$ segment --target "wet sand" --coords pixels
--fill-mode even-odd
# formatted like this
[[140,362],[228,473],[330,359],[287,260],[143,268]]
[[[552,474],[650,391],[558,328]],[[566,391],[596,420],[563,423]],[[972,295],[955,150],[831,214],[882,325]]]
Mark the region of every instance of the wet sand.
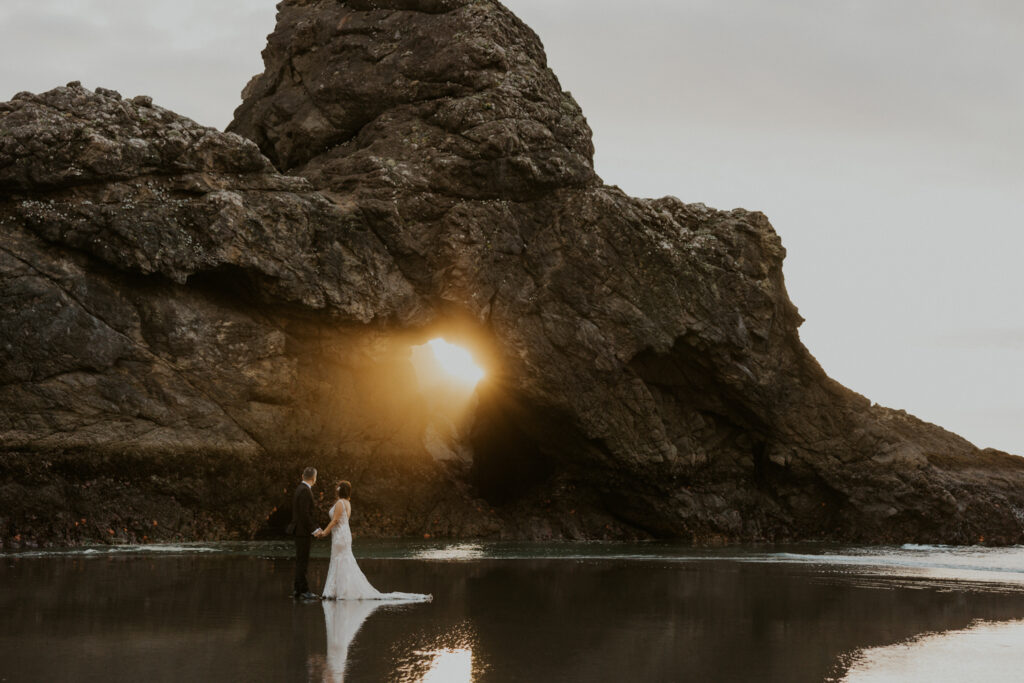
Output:
[[[296,603],[288,598],[292,569],[287,545],[268,543],[144,550],[0,555],[0,681],[217,681],[240,680],[307,681],[770,681],[789,682],[840,679],[861,650],[897,644],[927,633],[965,629],[978,619],[999,623],[1024,618],[1024,591],[1001,562],[1007,581],[963,581],[909,570],[886,571],[839,561],[815,562],[813,553],[764,553],[763,549],[694,552],[606,545],[506,547],[390,544],[362,544],[360,565],[379,589],[432,593],[435,601],[427,604]],[[327,570],[322,547],[311,563],[311,583],[320,585]]]

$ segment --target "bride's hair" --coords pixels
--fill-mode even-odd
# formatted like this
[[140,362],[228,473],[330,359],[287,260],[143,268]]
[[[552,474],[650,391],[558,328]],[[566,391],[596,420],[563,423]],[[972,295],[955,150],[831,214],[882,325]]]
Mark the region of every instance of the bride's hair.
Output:
[[349,481],[342,481],[338,483],[337,491],[339,498],[345,499],[349,499],[351,496],[352,486]]

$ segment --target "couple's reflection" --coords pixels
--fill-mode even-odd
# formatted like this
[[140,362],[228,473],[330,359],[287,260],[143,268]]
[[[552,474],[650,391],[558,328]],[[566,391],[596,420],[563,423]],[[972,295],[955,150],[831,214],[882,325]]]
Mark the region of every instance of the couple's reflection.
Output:
[[[323,602],[327,641],[326,657],[322,680],[331,683],[343,683],[345,679],[349,648],[366,620],[379,609],[423,603],[419,601],[339,600],[328,600]],[[437,642],[432,649],[413,649],[399,665],[400,680],[422,683],[468,683],[473,680],[473,650],[464,634],[448,634],[455,639],[451,642]]]
[[387,604],[394,605],[393,601],[386,603],[375,600],[324,600],[323,605],[326,626],[327,646],[324,680],[333,683],[340,683],[344,681],[349,647],[363,624],[370,615]]

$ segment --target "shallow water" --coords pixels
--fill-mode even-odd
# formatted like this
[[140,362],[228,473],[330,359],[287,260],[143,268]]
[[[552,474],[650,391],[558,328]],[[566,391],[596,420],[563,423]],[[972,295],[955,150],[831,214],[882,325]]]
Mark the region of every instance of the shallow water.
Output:
[[[666,544],[458,544],[356,541],[357,556],[368,577],[379,589],[433,593],[429,604],[295,603],[287,597],[291,582],[290,545],[281,542],[80,549],[0,555],[0,681],[272,680],[277,681],[784,681],[951,681],[957,665],[986,671],[986,680],[1017,680],[1023,664],[1010,644],[1024,641],[1024,549],[951,548],[924,546],[853,548],[821,546],[747,547],[701,550]],[[327,571],[327,544],[318,542],[311,565],[311,584],[320,585]]]
[[901,681],[927,681],[931,683],[960,683],[966,681],[1021,681],[1024,676],[1024,620],[1000,623],[979,622],[966,629],[926,635],[907,642],[859,651],[850,657],[849,666],[843,679],[844,683],[897,683]]

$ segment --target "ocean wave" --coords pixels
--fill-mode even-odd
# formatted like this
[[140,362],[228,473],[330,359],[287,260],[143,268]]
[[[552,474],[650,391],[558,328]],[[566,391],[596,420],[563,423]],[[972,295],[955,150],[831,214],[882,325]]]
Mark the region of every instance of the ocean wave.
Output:
[[217,548],[201,545],[179,544],[147,544],[143,545],[126,545],[99,547],[79,548],[50,549],[29,551],[4,552],[3,556],[10,558],[34,558],[57,557],[94,557],[116,555],[147,554],[178,554],[211,553],[220,552]]
[[456,561],[461,561],[481,559],[486,558],[486,552],[484,548],[481,544],[469,543],[462,543],[453,545],[434,548],[423,549],[415,552],[411,555],[411,559]]

